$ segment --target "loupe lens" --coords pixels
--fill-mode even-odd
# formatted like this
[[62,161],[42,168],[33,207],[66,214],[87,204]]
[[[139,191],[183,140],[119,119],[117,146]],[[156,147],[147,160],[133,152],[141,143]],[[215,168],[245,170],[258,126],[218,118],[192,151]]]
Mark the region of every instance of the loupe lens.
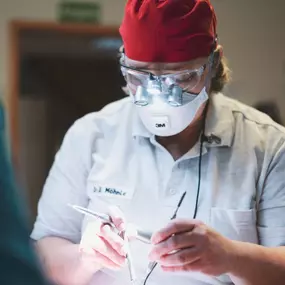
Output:
[[136,93],[134,97],[134,103],[139,106],[144,106],[148,105],[149,101],[149,97],[147,92],[142,86],[138,86]]
[[170,90],[170,92],[168,96],[168,103],[172,106],[176,107],[181,106],[183,102],[181,101],[183,100],[182,97],[183,92],[181,88],[178,86],[173,86]]

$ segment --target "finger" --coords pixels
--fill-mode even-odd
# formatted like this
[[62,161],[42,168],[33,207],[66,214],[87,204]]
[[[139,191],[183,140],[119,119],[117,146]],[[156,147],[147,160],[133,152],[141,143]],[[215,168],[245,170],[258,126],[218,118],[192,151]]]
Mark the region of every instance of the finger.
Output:
[[107,224],[102,224],[102,222],[98,220],[93,220],[89,222],[83,234],[81,242],[83,244],[87,243],[88,244],[94,244],[94,240],[97,236],[104,237],[106,238],[104,239],[110,239],[110,242],[114,248],[118,251],[120,251],[121,247],[125,244],[123,240],[118,234],[114,232],[113,227]]
[[81,254],[82,252],[81,259],[84,263],[85,264],[96,266],[97,265],[101,267],[99,268],[105,267],[109,268],[113,270],[119,270],[122,266],[119,265],[113,262],[112,260],[98,252],[92,248],[83,248],[85,249],[81,249]]
[[122,260],[119,264],[106,256],[102,255],[101,253],[94,250],[95,255],[97,258],[98,262],[104,266],[105,267],[116,270],[120,269],[125,263],[125,260]]
[[198,260],[191,263],[179,266],[161,266],[161,269],[166,272],[181,272],[185,271],[190,272],[188,271],[197,272],[202,272],[202,268],[203,269],[200,261],[202,261],[199,258]]
[[90,256],[94,256],[94,250],[99,253],[108,258],[116,264],[122,266],[125,262],[125,256],[120,255],[104,238],[96,235],[94,235],[91,240],[90,236],[88,237],[84,237],[80,245],[80,250],[90,255]]
[[181,266],[185,265],[190,264],[198,260],[200,257],[197,250],[194,248],[188,248],[186,249],[180,250],[172,254],[169,254],[161,257],[158,261],[159,264],[163,266],[172,267],[177,266]]
[[108,214],[109,214],[111,218],[113,223],[114,223],[118,230],[123,231],[125,231],[126,226],[125,223],[125,218],[123,212],[116,206],[110,206],[108,210]]
[[190,271],[190,269],[188,265],[183,265],[185,266],[178,266],[174,267],[176,266],[171,267],[161,266],[161,269],[165,272],[181,272]]
[[123,266],[125,263],[126,257],[121,255],[110,245],[108,241],[103,238],[100,238],[100,242],[96,244],[96,247],[93,247],[93,249],[109,259],[114,263],[120,266]]
[[196,246],[196,242],[195,235],[193,235],[191,231],[186,233],[173,235],[164,241],[161,242],[155,245],[154,246],[149,255],[149,259],[152,261],[156,261],[160,259],[163,256],[171,253],[171,252]]
[[108,242],[108,241],[103,239],[104,243],[105,243],[105,247],[101,247],[96,249],[96,251],[97,251],[111,260],[111,261],[120,266],[122,266],[125,264],[126,260],[126,255],[124,256],[120,255]]
[[152,243],[156,244],[168,238],[174,234],[182,233],[185,232],[193,230],[195,227],[202,224],[202,222],[196,220],[182,219],[175,219],[170,222],[165,228],[163,228],[154,234],[152,238]]
[[116,233],[113,230],[109,225],[103,225],[101,229],[101,231],[99,235],[107,241],[110,245],[118,254],[123,256],[125,257],[127,253],[125,247],[125,241]]

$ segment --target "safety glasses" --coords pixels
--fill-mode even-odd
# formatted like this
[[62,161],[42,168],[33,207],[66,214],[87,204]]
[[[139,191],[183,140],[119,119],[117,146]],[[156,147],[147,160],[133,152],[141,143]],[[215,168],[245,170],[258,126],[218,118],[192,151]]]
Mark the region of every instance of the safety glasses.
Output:
[[134,94],[136,93],[139,86],[145,88],[149,88],[149,83],[150,81],[154,83],[156,82],[156,85],[160,85],[161,92],[165,91],[164,88],[167,89],[172,86],[179,86],[183,91],[190,90],[194,89],[200,82],[203,74],[206,68],[206,64],[197,69],[185,70],[174,73],[161,75],[156,75],[150,72],[139,69],[132,67],[127,66],[121,60],[120,64],[122,73],[128,85],[131,89]]

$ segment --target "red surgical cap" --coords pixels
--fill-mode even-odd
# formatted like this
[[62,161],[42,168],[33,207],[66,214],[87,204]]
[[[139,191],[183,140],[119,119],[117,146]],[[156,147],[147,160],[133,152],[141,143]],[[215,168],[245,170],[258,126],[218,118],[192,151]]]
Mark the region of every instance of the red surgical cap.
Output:
[[129,59],[145,62],[178,62],[189,61],[201,57],[207,57],[215,46],[216,32],[216,16],[213,8],[209,0],[128,0],[126,6],[125,15],[120,30],[124,45],[125,54]]

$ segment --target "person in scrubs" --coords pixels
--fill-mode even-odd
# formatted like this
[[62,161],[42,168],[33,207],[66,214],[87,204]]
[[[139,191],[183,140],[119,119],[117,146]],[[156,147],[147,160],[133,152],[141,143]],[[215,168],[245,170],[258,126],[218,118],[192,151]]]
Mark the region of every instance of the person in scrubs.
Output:
[[[192,285],[255,284],[262,285],[285,284],[285,129],[266,116],[252,108],[223,95],[222,90],[229,76],[222,50],[217,37],[215,11],[208,0],[128,0],[126,6],[125,14],[120,30],[124,45],[120,60],[121,70],[126,80],[128,93],[126,97],[80,119],[68,130],[48,177],[39,203],[37,219],[32,234],[49,277],[59,285],[122,285],[131,284],[128,262],[131,253],[133,269],[136,275],[136,284]],[[100,213],[109,214],[116,229],[77,212],[68,205],[77,205]],[[136,227],[152,232],[151,244],[141,243],[129,229]]]

